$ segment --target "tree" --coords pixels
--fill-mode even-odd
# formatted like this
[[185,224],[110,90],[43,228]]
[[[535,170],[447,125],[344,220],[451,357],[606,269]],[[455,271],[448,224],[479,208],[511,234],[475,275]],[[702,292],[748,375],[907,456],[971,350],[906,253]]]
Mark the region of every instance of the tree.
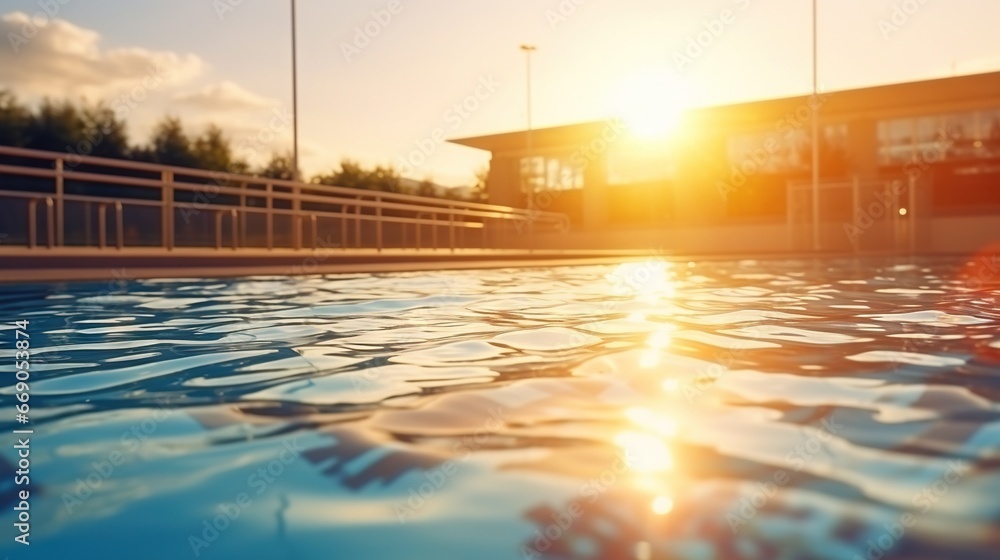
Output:
[[192,148],[191,142],[185,133],[179,119],[175,117],[165,117],[157,126],[154,132],[149,151],[149,155],[153,162],[165,165],[170,165],[182,167],[196,167],[198,163],[198,158]]
[[348,188],[352,188],[367,189],[366,180],[367,172],[361,167],[359,163],[350,159],[346,158],[341,160],[339,170],[335,170],[326,175],[319,175],[314,178],[312,182],[332,186],[338,186]]
[[326,185],[368,190],[372,190],[397,193],[401,191],[401,180],[396,170],[390,167],[377,166],[374,170],[366,170],[356,161],[345,158],[340,162],[340,168],[329,174],[316,176],[312,182]]
[[234,159],[230,140],[226,137],[221,128],[213,124],[207,128],[205,132],[194,141],[193,151],[197,159],[197,167],[207,170],[239,173],[247,170],[248,166],[245,162]]
[[28,140],[28,128],[32,118],[30,111],[24,106],[19,103],[14,94],[6,90],[0,90],[0,145],[19,147],[24,147]]
[[426,178],[418,184],[416,195],[424,197],[434,197],[438,196],[438,192],[437,188],[434,184],[429,178]]
[[81,111],[68,101],[58,103],[45,99],[35,114],[31,116],[26,131],[25,147],[41,150],[56,151],[76,150],[77,146],[86,139],[86,125]]
[[476,181],[471,190],[470,200],[474,202],[480,202],[485,203],[489,199],[487,186],[490,169],[488,165],[484,165],[475,172]]
[[377,190],[387,192],[397,193],[401,191],[401,179],[397,171],[390,167],[377,166],[371,175],[370,179],[375,188],[372,190]]
[[126,158],[131,153],[127,135],[125,122],[117,118],[114,111],[106,105],[100,103],[94,106],[84,107],[81,112],[82,115],[84,142],[75,146],[77,155],[91,155],[99,157],[116,158]]
[[294,157],[290,152],[283,154],[274,154],[266,166],[261,170],[260,175],[263,177],[282,180],[294,180],[295,176],[294,167]]

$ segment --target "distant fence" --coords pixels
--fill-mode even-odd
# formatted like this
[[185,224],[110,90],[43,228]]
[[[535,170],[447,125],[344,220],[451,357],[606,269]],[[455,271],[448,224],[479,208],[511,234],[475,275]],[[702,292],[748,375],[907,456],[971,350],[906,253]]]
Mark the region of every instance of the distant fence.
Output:
[[158,247],[168,251],[176,247],[201,247],[231,250],[250,248],[283,249],[331,248],[412,249],[503,248],[528,245],[523,241],[514,244],[513,236],[538,232],[566,231],[570,225],[566,215],[502,206],[330,186],[60,153],[0,147],[0,246],[21,245],[33,249],[61,247],[97,247],[101,248]]
[[810,251],[813,228],[819,227],[820,245],[823,250],[846,251],[905,251],[914,252],[921,227],[926,227],[926,200],[918,194],[919,182],[914,176],[864,180],[857,177],[843,180],[822,182],[817,185],[819,224],[815,223],[813,213],[814,188],[810,182],[790,182],[787,187],[789,248],[794,251]]

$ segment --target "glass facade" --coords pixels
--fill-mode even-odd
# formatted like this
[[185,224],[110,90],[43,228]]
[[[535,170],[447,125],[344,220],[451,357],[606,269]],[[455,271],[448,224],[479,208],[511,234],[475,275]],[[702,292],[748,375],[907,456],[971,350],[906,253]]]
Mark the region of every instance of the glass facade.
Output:
[[922,116],[880,121],[878,126],[879,160],[882,165],[903,164],[914,160],[937,161],[1000,157],[1000,109]]
[[537,156],[529,158],[520,158],[520,172],[522,192],[528,192],[530,185],[532,192],[540,192],[549,190],[558,191],[582,189],[584,184],[584,171],[582,167],[572,165],[568,158],[560,158],[541,156]]
[[[789,131],[778,130],[763,132],[734,135],[728,138],[727,152],[730,164],[739,167],[748,162],[753,162],[755,172],[776,174],[806,171],[811,168],[811,128],[807,126]],[[845,153],[847,145],[847,123],[825,125],[821,130],[821,157],[828,158],[830,153]]]

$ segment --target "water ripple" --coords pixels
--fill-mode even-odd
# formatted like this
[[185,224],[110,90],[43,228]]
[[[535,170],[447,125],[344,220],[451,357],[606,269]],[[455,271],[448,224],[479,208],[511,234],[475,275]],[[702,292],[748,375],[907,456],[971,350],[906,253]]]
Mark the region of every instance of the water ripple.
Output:
[[[1000,520],[1000,345],[997,283],[970,290],[964,259],[669,262],[652,258],[620,265],[334,276],[166,280],[31,286],[0,287],[1,315],[31,320],[32,485],[32,527],[40,557],[56,557],[89,541],[104,543],[100,558],[175,558],[192,556],[191,539],[243,491],[251,502],[204,552],[206,557],[507,558],[785,558],[861,558],[906,513],[920,520],[893,541],[886,558],[992,558],[1000,540],[994,529]],[[0,380],[0,406],[16,405],[14,379]],[[19,457],[5,441],[0,463],[13,467]],[[13,362],[17,352],[7,346],[0,357]]]

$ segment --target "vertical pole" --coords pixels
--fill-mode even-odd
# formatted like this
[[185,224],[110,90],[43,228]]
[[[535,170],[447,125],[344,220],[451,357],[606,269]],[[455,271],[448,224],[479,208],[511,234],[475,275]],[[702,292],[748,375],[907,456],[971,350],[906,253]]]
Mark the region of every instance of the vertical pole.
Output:
[[34,248],[37,243],[37,219],[36,215],[37,211],[37,199],[31,199],[28,204],[28,244],[29,248]]
[[88,248],[92,239],[92,234],[91,230],[92,222],[90,210],[92,204],[88,201],[89,202],[84,202],[84,222],[85,240],[85,244]]
[[47,228],[47,245],[49,249],[53,249],[55,242],[55,238],[54,231],[55,233],[54,216],[54,208],[53,199],[50,197],[46,197],[46,210],[47,214],[46,218]]
[[247,243],[247,220],[248,214],[246,210],[247,202],[246,191],[247,193],[247,184],[245,180],[241,184],[240,207],[240,246],[246,247]]
[[817,34],[818,28],[817,0],[813,0],[813,44],[812,111],[812,209],[813,227],[812,238],[813,250],[818,251],[820,247],[820,222],[819,189],[820,172],[819,165],[819,121],[818,90],[818,38]]
[[418,223],[415,223],[415,231],[416,249],[418,252],[421,248],[422,243],[421,240],[421,223],[418,221],[422,219],[423,214],[417,214],[416,218]]
[[375,197],[376,205],[376,241],[377,251],[381,252],[383,248],[383,233],[382,214],[381,199],[380,195]]
[[302,192],[300,187],[296,186],[292,188],[293,203],[292,201],[293,216],[292,221],[294,229],[293,232],[293,247],[297,250],[302,248],[302,225],[301,204],[301,198]]
[[123,206],[120,201],[115,201],[116,237],[116,247],[120,250],[124,248]]
[[310,216],[311,226],[311,230],[312,240],[311,247],[316,250],[318,243],[318,228],[317,217],[314,213]]
[[527,122],[527,136],[526,136],[529,165],[527,197],[527,205],[529,210],[533,207],[534,201],[534,176],[535,172],[534,159],[533,134],[532,109],[532,86],[531,57],[533,47],[524,47],[526,54],[526,100]]
[[60,247],[64,245],[64,181],[64,160],[59,157],[56,161],[56,221],[57,243]]
[[438,216],[436,213],[432,215],[432,221],[433,223],[432,228],[432,249],[436,251],[438,248]]
[[266,246],[268,250],[273,249],[273,215],[272,211],[273,205],[273,184],[267,184],[266,187]]
[[[527,201],[527,208],[530,213],[534,209],[535,201],[534,202],[535,174],[533,137],[532,108],[532,88],[531,55],[537,48],[532,45],[522,45],[521,49],[525,51],[526,55],[526,72],[527,122],[528,126],[527,135],[527,148],[529,165],[528,170]],[[533,250],[534,244],[534,236],[533,221],[529,220],[528,224],[529,238],[529,251]]]
[[455,219],[453,206],[449,206],[449,244],[451,252],[454,253],[455,251],[455,225],[454,223]]
[[291,18],[292,52],[292,86],[293,108],[293,180],[300,181],[299,163],[298,132],[298,96],[297,73],[297,57],[296,0],[291,0]]
[[173,210],[173,173],[170,171],[163,171],[161,179],[163,183],[161,204],[162,244],[165,249],[172,250],[174,245]]
[[215,233],[216,243],[215,247],[218,251],[222,246],[222,211],[218,209],[215,213]]
[[106,221],[107,207],[106,203],[100,203],[98,208],[99,246],[100,249],[105,249],[107,242]]
[[239,214],[236,209],[231,209],[230,213],[231,221],[231,244],[233,250],[237,250],[238,244],[238,230]]
[[341,216],[340,220],[341,224],[341,246],[342,250],[347,250],[349,242],[348,238],[347,219],[347,206],[342,204],[341,207]]
[[361,248],[361,206],[356,204],[355,209],[355,248]]

